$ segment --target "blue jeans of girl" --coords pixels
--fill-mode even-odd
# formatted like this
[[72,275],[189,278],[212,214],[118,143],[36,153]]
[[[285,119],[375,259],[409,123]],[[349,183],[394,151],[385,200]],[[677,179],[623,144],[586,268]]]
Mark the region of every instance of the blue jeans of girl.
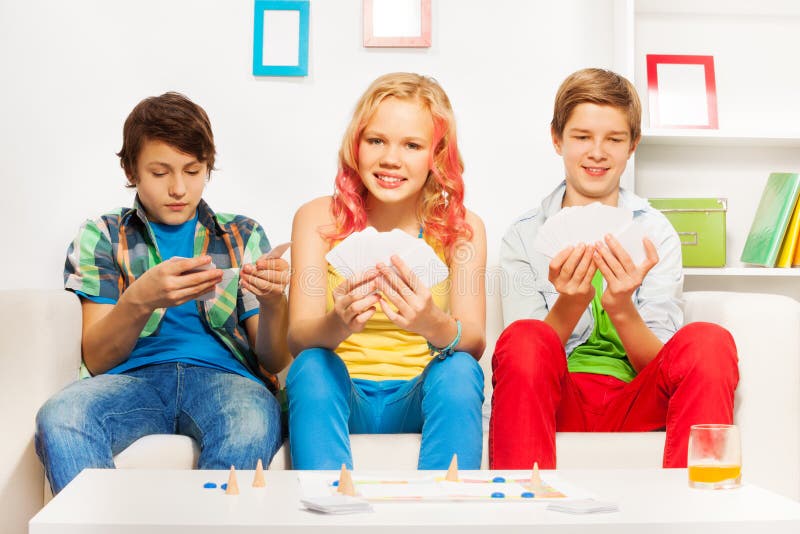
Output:
[[241,469],[254,469],[259,458],[267,465],[281,444],[281,424],[279,403],[266,387],[250,379],[224,371],[179,363],[166,363],[141,368],[117,375],[104,374],[72,383],[46,402],[37,414],[35,442],[36,451],[44,466],[53,492],[57,493],[84,468],[114,468],[113,457],[142,436],[154,434],[181,434],[194,438],[200,447],[198,469],[229,469],[231,465]]
[[289,402],[289,435],[293,468],[298,469],[339,469],[343,463],[353,469],[349,433],[422,433],[418,469],[447,469],[454,453],[458,455],[459,469],[480,469],[483,440],[481,408],[483,401],[483,372],[475,359],[467,353],[457,352],[445,359],[434,358],[419,376],[410,380],[373,381],[351,378],[341,358],[328,349],[314,348],[301,352],[291,366],[286,383]]

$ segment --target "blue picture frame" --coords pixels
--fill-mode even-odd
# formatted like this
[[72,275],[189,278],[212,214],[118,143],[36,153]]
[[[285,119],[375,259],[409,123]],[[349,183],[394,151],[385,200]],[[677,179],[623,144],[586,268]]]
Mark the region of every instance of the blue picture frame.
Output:
[[[253,55],[253,76],[308,76],[308,47],[309,25],[309,0],[255,0],[254,12]],[[299,11],[299,32],[298,61],[296,65],[264,65],[263,51],[264,45],[264,13],[271,10],[280,11]]]

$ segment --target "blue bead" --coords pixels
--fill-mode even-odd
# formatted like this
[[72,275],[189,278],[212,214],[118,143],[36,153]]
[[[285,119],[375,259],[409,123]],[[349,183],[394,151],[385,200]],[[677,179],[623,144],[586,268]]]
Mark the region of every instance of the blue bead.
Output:
[[203,487],[207,489],[212,489],[217,487],[217,484],[213,482],[206,482]]
[[223,490],[227,490],[227,485],[228,487],[227,483],[224,483],[219,487]]
[[337,487],[339,485],[339,481],[337,480],[332,483],[332,486]]
[[505,483],[506,481],[507,480],[503,477],[497,476],[492,479],[492,482],[497,483]]
[[497,499],[505,498],[505,497],[504,493],[500,492],[495,492],[491,494],[491,498],[499,498]]
[[522,498],[531,499],[529,498],[534,498],[534,493],[530,492],[523,492],[521,495]]

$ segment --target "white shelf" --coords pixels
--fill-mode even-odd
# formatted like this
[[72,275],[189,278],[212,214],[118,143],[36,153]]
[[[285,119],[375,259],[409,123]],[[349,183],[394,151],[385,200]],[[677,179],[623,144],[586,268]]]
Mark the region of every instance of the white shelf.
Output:
[[736,147],[741,146],[756,147],[789,147],[800,148],[800,131],[778,131],[766,132],[700,129],[646,129],[642,133],[641,145],[711,146],[729,146]]
[[635,13],[680,14],[698,14],[711,15],[728,14],[744,16],[778,16],[782,17],[800,14],[800,3],[795,0],[705,0],[701,2],[694,0],[635,0]]
[[[615,0],[615,8],[626,12],[615,19],[624,30],[616,38],[615,67],[622,68],[633,66],[633,80],[642,97],[645,122],[647,117],[648,94],[646,54],[713,55],[721,129],[684,129],[644,127],[637,157],[632,163],[636,193],[646,197],[728,197],[727,245],[739,250],[745,242],[766,178],[770,172],[797,172],[800,167],[800,107],[794,105],[800,70],[787,68],[800,26],[800,0]],[[695,289],[761,291],[786,294],[800,301],[800,268],[762,268],[732,260],[729,266],[720,268],[683,268],[688,288]]]
[[800,277],[800,268],[774,268],[752,267],[725,267],[721,268],[684,268],[684,276],[722,276],[745,277]]

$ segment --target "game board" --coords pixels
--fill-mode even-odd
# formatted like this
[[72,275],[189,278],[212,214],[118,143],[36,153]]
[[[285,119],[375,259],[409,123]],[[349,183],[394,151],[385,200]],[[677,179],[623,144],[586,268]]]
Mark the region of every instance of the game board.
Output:
[[[356,472],[352,475],[356,496],[371,502],[470,501],[549,502],[568,499],[584,499],[592,496],[562,480],[554,473],[547,474],[536,492],[530,486],[531,479],[522,472],[510,472],[477,473],[462,472],[458,481],[447,481],[443,475],[423,475],[405,478],[385,477]],[[336,496],[339,476],[338,472],[298,472],[298,477],[304,498]]]

